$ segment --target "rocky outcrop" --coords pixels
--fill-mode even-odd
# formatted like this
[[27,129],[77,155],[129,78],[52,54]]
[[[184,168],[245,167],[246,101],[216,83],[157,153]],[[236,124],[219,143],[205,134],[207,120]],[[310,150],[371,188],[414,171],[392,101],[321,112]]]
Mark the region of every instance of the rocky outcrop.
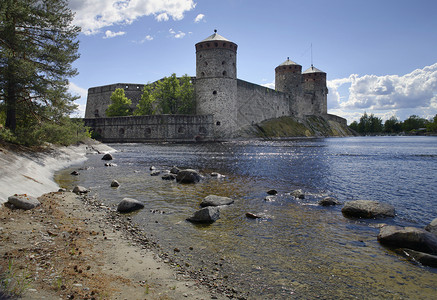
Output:
[[196,183],[200,181],[202,179],[201,178],[200,174],[196,171],[192,169],[187,169],[183,170],[180,170],[177,174],[176,181],[180,183]]
[[42,204],[34,197],[30,196],[26,194],[15,194],[15,195],[8,197],[8,199],[7,203],[8,203],[12,205],[16,208],[26,210],[30,210]]
[[426,226],[425,229],[426,230],[434,234],[435,235],[437,235],[437,218],[435,218],[431,223]]
[[117,211],[123,213],[127,213],[131,212],[144,208],[144,204],[137,200],[132,198],[125,198],[118,204],[117,209]]
[[395,217],[395,209],[392,205],[376,201],[368,200],[358,200],[352,201],[347,202],[342,209],[343,215],[347,217],[358,218],[372,218]]
[[324,206],[331,206],[338,205],[341,203],[338,200],[332,197],[326,197],[324,198],[319,200],[318,203],[319,205]]
[[383,226],[380,230],[380,232],[378,236],[378,240],[381,244],[396,248],[406,248],[414,250],[431,254],[437,254],[437,237],[424,229],[412,227],[388,226]]
[[192,217],[186,219],[189,221],[195,223],[212,223],[219,219],[220,217],[219,207],[208,206],[201,209],[195,212]]
[[201,203],[200,204],[201,207],[214,206],[230,205],[230,204],[234,203],[234,200],[228,197],[225,197],[213,195],[208,195],[210,196],[205,197]]

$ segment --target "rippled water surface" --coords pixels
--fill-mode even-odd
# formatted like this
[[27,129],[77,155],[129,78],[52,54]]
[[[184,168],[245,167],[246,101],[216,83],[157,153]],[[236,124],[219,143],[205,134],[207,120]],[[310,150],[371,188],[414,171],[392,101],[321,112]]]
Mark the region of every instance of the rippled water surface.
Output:
[[[89,167],[76,177],[68,175],[72,169],[62,171],[55,177],[62,186],[69,187],[78,184],[88,187],[107,205],[116,205],[123,197],[132,197],[144,202],[147,208],[130,216],[148,234],[153,237],[169,252],[176,248],[181,250],[176,254],[181,262],[192,268],[203,268],[219,277],[223,276],[240,291],[248,293],[249,298],[279,299],[298,298],[386,298],[437,299],[437,269],[420,266],[383,247],[377,242],[378,224],[385,223],[422,227],[437,217],[437,137],[356,137],[341,138],[258,141],[259,140],[201,144],[111,144],[118,152],[114,154],[116,167],[105,167],[100,155],[91,156],[83,166]],[[362,199],[385,201],[396,206],[397,217],[387,220],[354,220],[343,218],[340,207],[328,208],[318,206],[316,201],[328,195],[343,201]],[[221,209],[221,218],[211,226],[194,225],[184,220],[197,210],[202,199],[211,194],[235,198],[235,204]],[[184,185],[162,180],[160,176],[150,176],[151,165],[162,171],[173,166],[198,169],[206,177],[199,184]],[[298,200],[287,194],[296,189],[302,189],[306,195],[305,200]],[[268,189],[276,189],[279,193],[273,202],[264,201]],[[260,214],[262,219],[254,220],[245,218],[245,212]],[[112,179],[117,179],[121,185],[118,189],[108,187]],[[212,172],[220,172],[226,178],[218,179],[208,176]]]

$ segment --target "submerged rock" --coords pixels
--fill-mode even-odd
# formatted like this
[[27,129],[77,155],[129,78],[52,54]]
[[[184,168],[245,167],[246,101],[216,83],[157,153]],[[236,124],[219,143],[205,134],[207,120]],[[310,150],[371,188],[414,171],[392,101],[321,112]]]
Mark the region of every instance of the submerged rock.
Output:
[[432,267],[437,268],[437,256],[409,249],[402,249],[409,257],[422,264],[423,265]]
[[220,217],[219,208],[217,207],[208,206],[201,209],[195,212],[192,217],[186,219],[189,221],[195,223],[212,223],[219,219]]
[[254,219],[258,219],[262,217],[255,214],[248,212],[245,214],[247,218]]
[[154,171],[150,173],[152,174],[149,175],[153,176],[157,176],[161,174],[161,171],[157,170]]
[[119,187],[120,185],[120,183],[116,180],[112,180],[111,185],[109,186],[114,187]]
[[300,189],[296,190],[295,190],[290,193],[292,196],[298,199],[304,199],[305,197],[305,196],[304,192]]
[[210,175],[211,177],[218,178],[224,178],[225,176],[221,174],[216,172],[212,172]]
[[184,170],[180,170],[177,174],[176,181],[180,183],[195,183],[199,182],[201,178],[200,174],[196,171],[192,169],[186,169]]
[[110,154],[109,153],[105,154],[102,158],[102,160],[112,160],[113,158],[114,157]]
[[69,174],[76,176],[80,175],[81,174],[77,171],[74,171]]
[[16,208],[26,210],[30,210],[42,204],[37,200],[37,198],[30,196],[26,194],[15,194],[15,195],[8,197],[8,203],[13,205]]
[[214,206],[230,205],[230,204],[234,203],[234,200],[228,197],[225,197],[213,195],[208,195],[208,196],[204,198],[202,202],[200,204],[201,207]]
[[395,209],[392,205],[376,201],[368,200],[358,200],[354,201],[350,201],[346,203],[342,209],[343,215],[347,217],[364,218],[374,218],[391,217],[395,217]]
[[176,175],[174,174],[164,174],[162,177],[163,180],[174,180],[176,179]]
[[89,192],[89,190],[84,187],[80,186],[75,186],[73,189],[73,193],[80,194],[84,194]]
[[174,167],[171,168],[170,171],[171,174],[178,174],[180,170],[180,169],[174,166]]
[[407,227],[393,226],[383,226],[380,230],[380,232],[377,238],[380,243],[391,247],[400,248],[405,248],[427,253],[433,254],[437,254],[437,237],[424,229],[412,227]]
[[437,235],[437,218],[435,218],[431,223],[426,226],[425,229],[426,230],[430,232],[435,235]]
[[341,203],[338,200],[332,197],[326,197],[324,198],[319,200],[318,203],[319,205],[324,206],[329,206],[338,205]]
[[276,196],[269,195],[271,196],[266,196],[264,199],[264,201],[268,202],[272,202],[276,201],[277,197],[276,199]]
[[107,167],[115,167],[118,165],[114,163],[105,163],[104,165]]
[[117,209],[117,211],[123,213],[127,213],[131,212],[144,208],[144,204],[137,200],[132,198],[125,198],[118,204]]

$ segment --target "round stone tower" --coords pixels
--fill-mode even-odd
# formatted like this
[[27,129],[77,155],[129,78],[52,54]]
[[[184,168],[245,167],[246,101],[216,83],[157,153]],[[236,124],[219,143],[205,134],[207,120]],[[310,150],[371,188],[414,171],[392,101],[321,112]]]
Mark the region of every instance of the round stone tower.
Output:
[[195,45],[196,51],[196,77],[195,86],[197,114],[212,114],[214,119],[215,135],[216,138],[227,138],[232,137],[237,127],[237,72],[236,65],[237,45],[218,34],[215,29],[214,34]]
[[312,108],[312,113],[316,115],[327,114],[327,99],[328,89],[326,83],[326,73],[318,69],[311,65],[311,67],[302,73],[303,78],[303,82],[304,92],[308,94],[312,94],[311,100],[313,109]]
[[278,91],[288,93],[293,95],[300,94],[301,90],[302,74],[302,66],[294,62],[287,58],[287,60],[275,68],[275,89]]

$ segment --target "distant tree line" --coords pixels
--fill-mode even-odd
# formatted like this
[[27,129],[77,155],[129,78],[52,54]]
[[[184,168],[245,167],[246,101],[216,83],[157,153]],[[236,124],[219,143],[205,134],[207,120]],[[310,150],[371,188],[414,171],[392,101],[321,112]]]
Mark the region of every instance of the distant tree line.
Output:
[[174,73],[170,77],[166,77],[155,83],[145,85],[141,99],[135,109],[131,109],[132,101],[125,96],[124,90],[120,88],[115,90],[111,96],[111,103],[106,111],[106,116],[111,117],[120,116],[166,114],[195,114],[195,109],[194,88],[190,78],[187,74],[178,79]]
[[432,120],[428,120],[420,117],[416,115],[412,115],[404,121],[400,121],[394,116],[387,120],[383,123],[382,119],[373,115],[374,114],[369,115],[365,112],[363,116],[361,116],[359,122],[355,121],[350,124],[349,127],[359,133],[364,135],[367,134],[389,134],[410,133],[415,133],[419,131],[433,132],[437,134],[437,113]]

